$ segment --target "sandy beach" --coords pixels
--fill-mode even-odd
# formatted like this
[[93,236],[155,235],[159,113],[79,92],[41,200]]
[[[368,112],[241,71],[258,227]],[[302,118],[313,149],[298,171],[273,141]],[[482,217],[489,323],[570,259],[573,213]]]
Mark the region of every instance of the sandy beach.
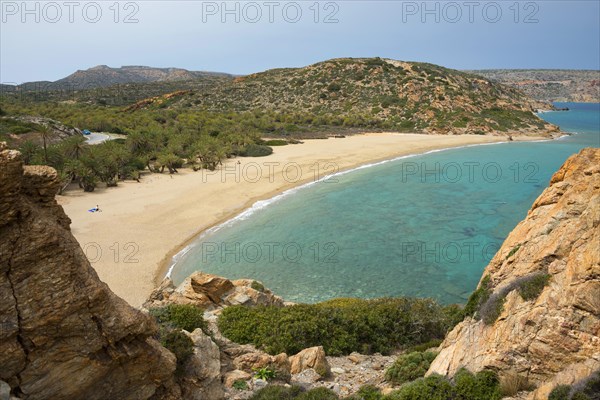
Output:
[[[212,172],[181,169],[178,174],[146,174],[140,182],[120,182],[118,187],[110,188],[98,187],[94,193],[85,193],[80,190],[69,191],[57,198],[72,221],[71,228],[101,279],[117,294],[134,306],[140,306],[154,288],[163,278],[172,256],[203,231],[234,216],[258,200],[269,198],[282,191],[335,172],[349,169],[360,165],[403,155],[421,153],[436,149],[505,141],[505,137],[495,136],[459,135],[455,136],[381,133],[375,133],[324,140],[306,140],[303,144],[275,147],[272,155],[260,158],[239,158],[227,160],[219,170]],[[87,212],[98,204],[102,212]],[[528,137],[527,140],[542,139]]]

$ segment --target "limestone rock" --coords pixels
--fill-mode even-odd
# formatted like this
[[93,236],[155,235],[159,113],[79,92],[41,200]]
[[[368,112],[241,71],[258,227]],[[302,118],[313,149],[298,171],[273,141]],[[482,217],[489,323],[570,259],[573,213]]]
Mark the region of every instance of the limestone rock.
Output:
[[240,370],[247,371],[251,371],[265,367],[272,363],[272,357],[265,353],[261,352],[255,352],[251,353],[248,353],[241,355],[233,360],[233,364],[235,368]]
[[317,382],[323,378],[323,377],[312,368],[307,368],[296,374],[292,375],[291,382],[294,384],[298,384],[302,386],[309,384],[313,384]]
[[131,307],[111,292],[105,283],[101,282],[69,229],[69,219],[54,199],[58,186],[55,171],[48,167],[22,167],[19,153],[0,148],[0,379],[8,383],[14,395],[28,399],[148,399],[158,390],[172,384],[171,377],[175,367],[175,357],[152,338],[157,327],[149,316]]
[[240,380],[247,381],[251,379],[252,375],[244,371],[235,369],[237,370],[230,371],[226,373],[223,380],[226,387],[227,387],[231,388],[235,382]]
[[196,400],[209,399],[219,400],[224,398],[224,392],[221,382],[221,367],[219,347],[213,342],[211,338],[200,329],[196,329],[189,335],[194,344],[194,353],[190,360],[186,363],[183,376],[179,381],[182,393],[184,399]]
[[165,279],[158,288],[153,291],[148,300],[144,305],[145,308],[160,307],[170,303],[175,304],[194,304],[209,310],[215,310],[232,305],[243,305],[247,306],[266,305],[284,306],[283,300],[264,287],[261,283],[250,279],[231,280],[214,275],[201,272],[195,272],[187,278],[176,288],[169,278]]
[[511,284],[515,279],[534,273],[546,273],[550,275],[549,283],[536,299],[526,301],[514,290],[507,295],[502,313],[492,326],[469,318],[459,324],[446,336],[439,355],[432,364],[428,372],[452,376],[461,366],[476,371],[486,368],[493,368],[501,374],[512,371],[527,376],[539,389],[530,394],[529,399],[545,399],[550,390],[557,384],[569,384],[584,378],[600,367],[600,149],[583,149],[580,153],[569,158],[552,179],[549,187],[537,199],[526,217],[511,233],[485,270],[484,275],[489,275],[494,292]]
[[325,376],[329,373],[330,369],[324,350],[322,346],[318,346],[303,350],[294,356],[289,357],[290,365],[290,372],[293,374],[297,374],[306,369],[313,368],[320,376]]

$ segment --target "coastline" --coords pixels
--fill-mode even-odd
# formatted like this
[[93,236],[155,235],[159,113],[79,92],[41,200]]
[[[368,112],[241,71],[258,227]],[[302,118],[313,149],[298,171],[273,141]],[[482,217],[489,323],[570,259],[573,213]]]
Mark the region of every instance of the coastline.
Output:
[[[296,189],[333,173],[345,173],[358,168],[399,158],[453,148],[506,142],[506,136],[396,134],[398,133],[367,133],[343,138],[306,140],[304,144],[275,147],[272,155],[259,158],[237,158],[225,161],[221,169],[214,172],[182,169],[176,176],[148,174],[139,182],[125,182],[114,188],[100,188],[94,193],[70,192],[56,198],[72,220],[72,230],[101,279],[118,295],[138,308],[162,280],[170,266],[172,258],[186,248],[202,234],[235,218],[257,203]],[[516,141],[551,140],[543,137],[515,137]],[[88,213],[86,210],[100,203],[101,213]]]

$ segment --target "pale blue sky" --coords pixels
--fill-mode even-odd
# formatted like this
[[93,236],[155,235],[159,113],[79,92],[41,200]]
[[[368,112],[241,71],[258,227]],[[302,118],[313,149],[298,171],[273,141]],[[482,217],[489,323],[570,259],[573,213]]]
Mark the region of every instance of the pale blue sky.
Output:
[[[143,65],[246,74],[271,68],[300,66],[335,57],[366,57],[376,56],[413,61],[424,61],[459,69],[508,68],[555,68],[600,69],[600,1],[584,1],[457,1],[427,2],[425,6],[434,12],[425,15],[422,1],[322,1],[317,4],[320,11],[315,24],[315,1],[284,1],[228,2],[227,7],[238,10],[239,23],[234,21],[236,14],[222,15],[222,2],[182,1],[151,1],[119,2],[119,15],[115,15],[114,1],[77,1],[71,10],[73,22],[69,22],[69,9],[62,0],[54,2],[27,1],[29,14],[24,13],[22,2],[1,0],[0,53],[0,81],[18,83],[36,80],[57,80],[77,70],[103,64],[115,67],[126,65]],[[325,15],[335,11],[336,23],[324,23]],[[133,12],[137,23],[122,23],[126,16]],[[298,8],[303,12],[296,23],[292,23]],[[258,8],[263,17],[254,22]],[[269,10],[273,10],[273,22],[269,21]]]

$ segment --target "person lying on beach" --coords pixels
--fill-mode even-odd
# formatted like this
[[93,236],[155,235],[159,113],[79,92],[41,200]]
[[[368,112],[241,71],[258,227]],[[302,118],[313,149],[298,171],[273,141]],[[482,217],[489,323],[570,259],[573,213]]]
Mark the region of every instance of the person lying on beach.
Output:
[[101,212],[100,208],[99,210],[99,205],[95,206],[97,207],[87,210],[90,212]]

